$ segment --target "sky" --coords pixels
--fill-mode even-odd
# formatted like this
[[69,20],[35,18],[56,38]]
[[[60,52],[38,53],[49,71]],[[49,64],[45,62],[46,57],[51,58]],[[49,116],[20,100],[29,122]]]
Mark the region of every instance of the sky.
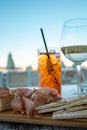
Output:
[[48,47],[60,47],[60,38],[63,25],[65,21],[71,18],[78,18],[83,17],[87,18],[87,0],[0,0],[0,67],[6,67],[8,55],[11,52],[16,67],[26,67],[30,65],[32,65],[33,68],[37,68],[38,64],[37,57],[37,50],[44,47],[44,45],[42,37],[40,30],[40,28],[43,28],[44,33],[46,41]]

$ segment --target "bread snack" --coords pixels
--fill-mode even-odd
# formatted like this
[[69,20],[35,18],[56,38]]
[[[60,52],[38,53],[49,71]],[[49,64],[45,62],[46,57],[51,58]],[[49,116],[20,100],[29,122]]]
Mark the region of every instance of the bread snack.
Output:
[[87,94],[82,94],[84,95],[80,95],[76,97],[64,99],[60,100],[56,102],[47,104],[40,106],[39,106],[34,109],[38,112],[37,113],[41,114],[39,113],[46,113],[51,112],[52,114],[52,119],[70,119],[83,118],[87,118]]
[[0,88],[0,112],[8,110],[12,109],[11,108],[11,102],[13,98],[14,97],[10,94],[10,90],[7,88]]

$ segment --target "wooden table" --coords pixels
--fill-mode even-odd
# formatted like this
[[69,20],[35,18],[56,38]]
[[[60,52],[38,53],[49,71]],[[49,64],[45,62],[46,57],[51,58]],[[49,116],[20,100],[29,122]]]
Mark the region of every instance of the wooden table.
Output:
[[30,118],[28,116],[24,115],[23,116],[19,114],[15,113],[12,111],[6,111],[8,112],[4,112],[0,113],[0,130],[78,130],[76,129],[81,130],[86,130],[87,128],[87,119],[74,119],[62,120],[64,119],[60,120],[59,119],[57,120],[53,120],[50,115],[48,116],[46,115],[42,116],[42,115]]

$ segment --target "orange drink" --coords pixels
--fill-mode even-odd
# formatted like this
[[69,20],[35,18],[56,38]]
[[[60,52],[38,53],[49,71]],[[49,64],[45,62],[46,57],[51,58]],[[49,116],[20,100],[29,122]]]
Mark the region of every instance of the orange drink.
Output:
[[[42,87],[49,87],[54,88],[58,90],[58,94],[61,95],[61,64],[60,53],[58,49],[53,49],[53,48],[49,50],[49,47],[48,50],[48,55],[47,52],[46,53],[45,49],[39,49],[38,52],[38,63],[39,79],[39,86]],[[49,58],[48,56],[49,54]]]

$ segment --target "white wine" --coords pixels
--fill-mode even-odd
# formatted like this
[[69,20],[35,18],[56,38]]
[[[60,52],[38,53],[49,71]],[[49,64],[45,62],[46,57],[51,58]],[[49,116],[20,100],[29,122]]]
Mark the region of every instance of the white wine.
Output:
[[79,64],[85,61],[86,59],[87,61],[87,45],[77,45],[75,46],[66,46],[61,48],[62,51],[65,56],[70,60],[76,63],[77,64]]

